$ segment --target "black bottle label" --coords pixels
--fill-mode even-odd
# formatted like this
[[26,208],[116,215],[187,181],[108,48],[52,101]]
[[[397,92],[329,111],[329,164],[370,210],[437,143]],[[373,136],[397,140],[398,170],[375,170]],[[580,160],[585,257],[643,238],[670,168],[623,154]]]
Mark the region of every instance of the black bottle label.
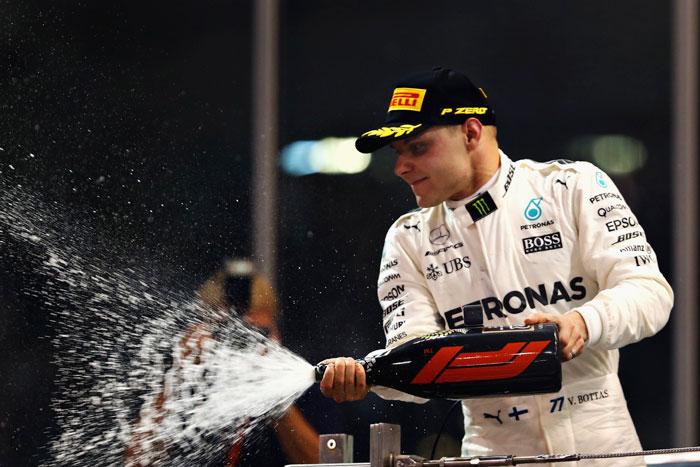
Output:
[[555,392],[561,388],[561,365],[558,354],[557,327],[551,323],[542,325],[495,328],[460,329],[440,332],[420,337],[378,356],[367,359],[366,366],[368,382],[394,388],[419,397],[459,399],[477,397]]

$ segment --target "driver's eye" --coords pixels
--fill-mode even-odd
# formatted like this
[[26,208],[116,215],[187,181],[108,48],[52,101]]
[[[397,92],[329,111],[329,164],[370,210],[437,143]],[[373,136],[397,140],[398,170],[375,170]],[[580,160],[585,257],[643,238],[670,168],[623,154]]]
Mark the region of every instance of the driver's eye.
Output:
[[419,142],[415,143],[413,143],[409,146],[411,154],[419,155],[425,152],[427,145],[423,142]]

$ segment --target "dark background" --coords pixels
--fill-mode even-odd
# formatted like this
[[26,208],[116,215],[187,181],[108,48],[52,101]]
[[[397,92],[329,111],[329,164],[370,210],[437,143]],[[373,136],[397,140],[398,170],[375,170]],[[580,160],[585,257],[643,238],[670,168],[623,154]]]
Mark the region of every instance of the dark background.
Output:
[[[18,177],[29,191],[89,220],[101,232],[126,244],[132,258],[150,257],[182,290],[193,290],[228,257],[251,255],[251,100],[252,0],[113,2],[1,0],[0,58],[0,168],[5,176]],[[670,175],[670,5],[664,1],[525,2],[418,1],[282,0],[280,11],[280,147],[300,139],[356,135],[382,120],[393,79],[406,73],[440,64],[463,70],[486,89],[498,114],[500,146],[514,159],[548,160],[567,155],[571,142],[581,135],[625,134],[644,142],[650,156],[644,169],[616,181],[635,211],[657,253],[661,269],[671,281]],[[392,155],[380,152],[366,173],[355,175],[312,175],[298,178],[279,174],[279,286],[283,307],[283,342],[311,362],[337,354],[362,355],[384,344],[374,287],[385,230],[397,216],[415,206],[409,190],[391,175]],[[1,351],[0,465],[29,465],[46,455],[45,441],[55,428],[49,408],[52,386],[51,345],[41,337],[52,334],[40,301],[22,294],[35,269],[29,247],[8,240],[0,244],[0,344]],[[645,448],[666,447],[670,442],[670,324],[657,337],[622,350],[621,375],[635,423]],[[446,404],[418,407],[382,401],[372,396],[366,402],[342,405],[345,420],[337,429],[355,434],[356,460],[367,460],[368,423],[390,421],[403,424],[405,452],[417,452],[422,438],[439,430]],[[447,428],[454,441],[460,439],[458,414]]]

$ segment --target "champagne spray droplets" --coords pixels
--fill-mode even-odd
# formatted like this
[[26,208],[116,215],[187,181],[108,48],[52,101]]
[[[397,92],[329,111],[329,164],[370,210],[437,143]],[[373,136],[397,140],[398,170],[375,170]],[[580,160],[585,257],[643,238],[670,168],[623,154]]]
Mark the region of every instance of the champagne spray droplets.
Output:
[[201,465],[222,452],[239,439],[254,437],[260,427],[282,415],[314,381],[312,366],[243,322],[235,313],[214,312],[186,293],[169,291],[146,266],[121,261],[119,255],[101,245],[95,228],[62,211],[58,206],[45,204],[22,188],[0,179],[0,253],[29,256],[39,265],[36,273],[45,279],[22,292],[40,299],[49,315],[57,370],[52,408],[60,434],[51,442],[47,466],[138,465]]

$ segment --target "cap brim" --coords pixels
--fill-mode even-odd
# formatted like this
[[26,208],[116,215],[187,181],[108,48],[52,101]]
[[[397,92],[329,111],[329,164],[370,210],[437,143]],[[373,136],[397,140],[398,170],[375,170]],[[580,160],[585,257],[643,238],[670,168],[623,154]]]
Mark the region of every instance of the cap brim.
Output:
[[385,126],[365,132],[355,141],[355,146],[358,151],[362,153],[372,153],[394,141],[400,140],[412,136],[416,135],[430,127],[426,124],[392,123],[391,126]]

